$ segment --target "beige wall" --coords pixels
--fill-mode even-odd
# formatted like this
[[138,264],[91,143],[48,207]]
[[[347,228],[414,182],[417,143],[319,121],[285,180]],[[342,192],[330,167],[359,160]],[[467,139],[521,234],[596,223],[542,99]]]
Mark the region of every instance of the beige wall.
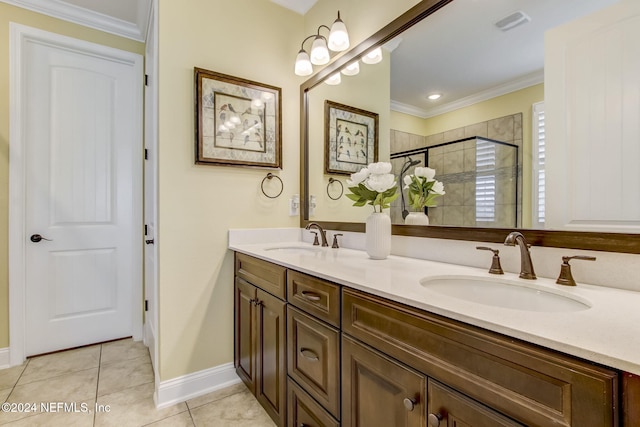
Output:
[[[232,228],[277,227],[297,227],[299,217],[289,217],[287,203],[292,194],[299,193],[299,85],[304,80],[293,75],[293,63],[303,35],[303,17],[266,0],[241,0],[231,1],[209,0],[160,0],[159,5],[159,263],[159,308],[160,378],[164,380],[231,362],[233,358],[233,255],[227,248],[227,229]],[[262,195],[259,185],[269,170],[254,168],[194,165],[194,92],[193,70],[194,66],[282,88],[282,132],[283,170],[277,172],[284,184],[284,191],[278,199],[269,199]]]
[[[233,255],[226,249],[228,228],[299,226],[299,217],[289,217],[287,202],[291,195],[299,192],[299,86],[304,80],[293,75],[293,62],[305,34],[305,23],[316,19],[329,25],[334,20],[338,5],[352,36],[352,45],[364,39],[384,25],[390,14],[397,16],[417,1],[391,2],[376,0],[376,5],[361,0],[344,4],[336,0],[324,0],[304,17],[265,0],[238,0],[231,2],[216,0],[159,1],[159,167],[159,310],[160,378],[165,380],[233,361]],[[193,138],[193,66],[282,87],[282,108],[283,170],[278,173],[284,183],[284,192],[278,199],[270,200],[261,195],[259,185],[268,170],[244,168],[194,165]]]
[[[417,0],[351,0],[347,2],[340,0],[320,0],[304,15],[304,28],[306,36],[315,34],[319,25],[323,24],[330,27],[333,22],[337,17],[337,11],[340,11],[341,17],[348,29],[352,47],[363,41],[415,5],[421,1]],[[329,32],[325,29],[320,32],[326,36]],[[310,47],[311,39],[307,43],[304,47]],[[315,66],[314,70],[319,69]],[[299,43],[304,39],[300,39]]]
[[[384,52],[384,61],[373,65],[360,64],[360,74],[353,76],[342,76],[342,84],[335,86],[322,84],[313,88],[309,93],[309,156],[310,160],[309,171],[309,193],[316,196],[317,206],[311,220],[341,221],[348,222],[363,222],[373,210],[372,206],[353,207],[353,201],[344,196],[337,200],[332,200],[327,193],[327,187],[330,176],[343,182],[345,193],[349,192],[345,182],[349,175],[324,174],[325,152],[325,130],[324,101],[329,100],[378,114],[378,161],[389,161],[390,146],[389,141],[390,130],[389,126],[390,90],[390,63],[388,52]],[[330,194],[337,198],[340,190],[338,184],[334,184]]]
[[10,34],[9,23],[13,22],[72,37],[144,55],[144,44],[52,18],[3,3],[0,3],[0,76],[0,348],[5,348],[9,346],[8,280],[8,242],[9,142],[9,112],[10,108],[9,91],[9,40]]

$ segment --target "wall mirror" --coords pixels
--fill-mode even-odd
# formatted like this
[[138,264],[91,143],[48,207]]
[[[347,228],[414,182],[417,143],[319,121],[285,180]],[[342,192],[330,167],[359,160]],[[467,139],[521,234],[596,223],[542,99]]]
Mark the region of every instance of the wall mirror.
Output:
[[[352,207],[349,199],[340,196],[349,174],[327,173],[325,161],[329,144],[325,137],[327,126],[325,102],[332,101],[379,114],[377,160],[392,162],[395,173],[410,173],[416,165],[434,167],[447,192],[429,212],[431,225],[427,227],[402,225],[405,208],[400,197],[391,209],[394,234],[480,241],[501,242],[510,230],[521,229],[533,245],[565,247],[638,253],[640,249],[633,236],[617,233],[545,231],[538,221],[539,202],[534,185],[537,152],[533,144],[534,119],[535,104],[544,100],[543,65],[544,31],[613,4],[619,0],[500,0],[489,5],[472,0],[423,0],[410,10],[320,71],[301,86],[301,160],[302,226],[312,220],[334,229],[362,231],[369,209]],[[494,205],[493,215],[489,220],[481,215],[481,153],[488,151],[493,157]],[[378,46],[384,46],[382,62],[375,65],[360,64],[360,73],[355,76],[343,75],[339,86],[327,85],[324,81]],[[426,96],[441,92],[442,98],[433,102]],[[350,155],[358,156],[354,142]]]

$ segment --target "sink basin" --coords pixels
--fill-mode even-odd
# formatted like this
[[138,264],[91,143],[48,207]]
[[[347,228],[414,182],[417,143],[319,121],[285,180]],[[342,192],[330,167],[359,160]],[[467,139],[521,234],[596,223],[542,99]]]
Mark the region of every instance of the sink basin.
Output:
[[304,246],[289,245],[285,246],[276,246],[264,249],[270,251],[275,251],[289,253],[316,253],[321,251],[320,247],[316,246]]
[[586,301],[573,295],[564,294],[560,291],[542,290],[534,286],[501,278],[490,278],[467,276],[444,276],[424,279],[420,282],[422,286],[430,290],[441,294],[475,303],[497,307],[526,311],[545,312],[572,312],[590,309],[590,304]]

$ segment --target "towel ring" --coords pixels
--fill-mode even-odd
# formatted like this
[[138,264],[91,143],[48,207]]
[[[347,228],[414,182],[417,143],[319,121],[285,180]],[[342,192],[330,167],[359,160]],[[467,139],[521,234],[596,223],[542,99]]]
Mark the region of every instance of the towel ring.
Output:
[[[284,186],[283,187],[283,182],[279,176],[273,174],[273,173],[269,172],[263,179],[261,183],[261,188],[262,192],[265,196],[269,198],[274,199],[278,197],[282,194]],[[280,181],[281,187],[280,191],[275,196],[271,196],[266,193],[264,187],[265,182],[267,179],[272,180],[270,179],[275,178]]]
[[[343,183],[339,180],[332,177],[330,177],[329,180],[327,187],[327,194],[331,200],[337,200],[341,198],[344,193],[344,187]],[[331,185],[336,182],[339,183],[341,188],[340,193],[336,198],[332,197],[329,191]]]

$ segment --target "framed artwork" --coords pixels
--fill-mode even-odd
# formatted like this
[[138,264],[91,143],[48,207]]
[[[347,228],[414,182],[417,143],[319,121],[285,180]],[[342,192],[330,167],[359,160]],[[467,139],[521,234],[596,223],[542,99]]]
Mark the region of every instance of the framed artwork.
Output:
[[281,114],[281,89],[275,87],[194,67],[195,75],[195,97],[196,137],[195,164],[266,167],[279,169],[282,167]]
[[325,105],[325,173],[348,175],[357,172],[370,163],[376,162],[378,158],[378,114],[370,112],[353,107],[326,100]]

